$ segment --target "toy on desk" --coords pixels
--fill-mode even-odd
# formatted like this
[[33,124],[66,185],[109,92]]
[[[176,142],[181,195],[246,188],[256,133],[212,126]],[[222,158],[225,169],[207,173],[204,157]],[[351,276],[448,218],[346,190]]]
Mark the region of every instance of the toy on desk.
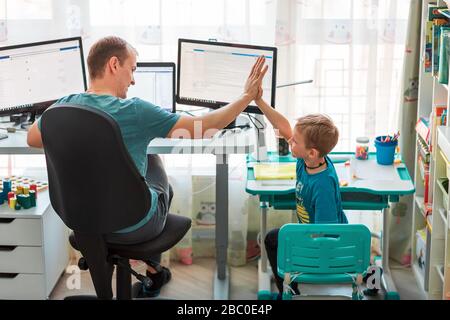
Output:
[[356,148],[355,155],[356,159],[361,160],[367,160],[369,157],[369,138],[365,137],[358,137],[356,140]]
[[348,186],[348,182],[346,181],[339,181],[339,183],[341,187]]
[[36,181],[37,180],[21,177],[11,176],[10,178],[6,178],[0,179],[1,184],[0,185],[0,205],[7,201],[9,207],[16,210],[20,210],[21,208],[28,209],[36,206],[36,202],[37,196],[38,191],[42,190],[48,187],[48,184],[46,182]]
[[[37,193],[44,190],[48,187],[48,183],[43,181],[38,180],[20,176],[12,176],[4,178],[0,178],[0,193],[3,192],[3,181],[10,181],[11,183],[11,191],[15,192],[17,191],[17,187],[20,186],[29,185],[30,187],[31,190],[35,190],[36,192]],[[36,185],[35,189],[31,188],[32,185]]]

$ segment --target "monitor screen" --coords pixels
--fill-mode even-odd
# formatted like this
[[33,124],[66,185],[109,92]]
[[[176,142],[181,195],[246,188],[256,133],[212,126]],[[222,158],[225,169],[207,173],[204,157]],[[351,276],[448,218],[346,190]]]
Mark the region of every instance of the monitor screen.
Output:
[[127,95],[128,98],[137,97],[152,103],[170,112],[175,112],[175,64],[166,62],[156,63],[138,62],[134,75],[135,85],[129,87]]
[[0,114],[8,114],[44,109],[61,97],[71,94],[84,92],[87,88],[82,45],[81,37],[63,39],[4,47],[0,47]]
[[[277,48],[205,41],[179,39],[178,50],[177,97],[177,103],[202,106],[213,108],[218,108],[237,99],[243,93],[244,85],[253,65],[259,56],[264,55],[268,66],[268,70],[264,78],[262,85],[264,91],[263,97],[271,106],[275,105],[276,68]],[[262,113],[253,101],[244,112]]]

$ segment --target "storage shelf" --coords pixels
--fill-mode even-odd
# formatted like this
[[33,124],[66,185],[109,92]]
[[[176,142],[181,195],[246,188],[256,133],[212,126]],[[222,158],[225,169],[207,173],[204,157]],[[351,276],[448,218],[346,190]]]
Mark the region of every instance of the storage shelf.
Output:
[[[443,290],[448,290],[450,282],[450,250],[448,246],[450,242],[450,216],[449,212],[450,206],[450,191],[447,186],[443,186],[444,178],[450,178],[450,149],[450,130],[449,121],[447,115],[447,126],[440,126],[441,119],[435,114],[440,114],[445,108],[448,116],[450,105],[450,97],[449,84],[440,83],[437,78],[433,76],[432,72],[426,72],[425,59],[421,59],[419,70],[418,106],[416,122],[425,117],[428,121],[429,137],[425,142],[420,134],[416,133],[415,163],[414,180],[419,195],[414,197],[414,212],[412,216],[412,243],[416,244],[416,232],[425,227],[427,232],[426,245],[425,267],[420,269],[416,254],[416,245],[412,250],[412,270],[420,289],[431,299],[441,299],[444,295]],[[431,0],[421,1],[421,57],[425,57],[427,32],[427,23]],[[427,187],[422,179],[425,175],[426,166],[419,164],[419,156],[423,159],[428,159],[429,179]],[[427,127],[419,123],[418,129],[424,137]],[[437,0],[437,6],[441,7],[446,5],[443,0]],[[426,142],[427,140],[432,144],[432,149]],[[424,194],[428,203],[424,205]],[[425,194],[428,186],[429,193]],[[432,208],[427,207],[432,204]]]
[[424,275],[423,275],[421,270],[417,262],[414,262],[412,265],[412,270],[415,277],[418,283],[420,289],[423,290],[424,290]]
[[442,265],[436,265],[435,267],[440,279],[441,279],[442,283],[444,283],[444,275],[442,271],[443,267]]
[[416,204],[420,210],[420,212],[424,219],[426,219],[426,214],[424,202],[424,197],[422,196],[415,196],[415,200]]
[[443,221],[445,226],[446,226],[447,229],[448,227],[448,220],[446,214],[446,212],[444,208],[441,208],[438,210],[441,217]]

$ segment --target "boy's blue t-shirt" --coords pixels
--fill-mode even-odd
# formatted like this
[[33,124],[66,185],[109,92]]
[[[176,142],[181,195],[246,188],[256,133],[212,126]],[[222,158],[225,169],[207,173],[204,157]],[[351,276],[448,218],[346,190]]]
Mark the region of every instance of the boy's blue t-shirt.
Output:
[[300,223],[319,223],[323,224],[342,223],[348,223],[348,222],[342,207],[340,191],[338,179],[334,166],[327,155],[325,159],[327,166],[326,170],[320,172],[315,174],[310,174],[307,172],[304,160],[300,158],[297,160],[296,171],[297,175],[296,190],[296,210],[298,219]]
[[[178,114],[170,113],[159,107],[138,98],[124,99],[119,98],[109,95],[99,95],[87,93],[81,93],[67,96],[58,100],[54,105],[65,103],[77,104],[95,108],[104,111],[113,117],[120,127],[124,143],[140,174],[145,178],[148,164],[147,159],[147,149],[148,145],[153,139],[158,137],[165,138],[180,117]],[[146,217],[137,224],[116,232],[123,233],[130,232],[138,229],[151,219],[156,210],[158,196],[156,192],[149,187],[151,198],[151,207]],[[41,119],[38,119],[38,126],[41,130]]]

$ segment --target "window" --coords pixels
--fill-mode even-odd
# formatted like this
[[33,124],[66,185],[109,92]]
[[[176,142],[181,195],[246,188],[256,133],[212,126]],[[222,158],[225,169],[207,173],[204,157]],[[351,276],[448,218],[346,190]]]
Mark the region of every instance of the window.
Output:
[[[53,16],[52,5],[52,0],[6,0],[6,15],[8,20],[51,20]],[[0,9],[2,3],[0,0]],[[0,18],[1,20],[1,13]]]

